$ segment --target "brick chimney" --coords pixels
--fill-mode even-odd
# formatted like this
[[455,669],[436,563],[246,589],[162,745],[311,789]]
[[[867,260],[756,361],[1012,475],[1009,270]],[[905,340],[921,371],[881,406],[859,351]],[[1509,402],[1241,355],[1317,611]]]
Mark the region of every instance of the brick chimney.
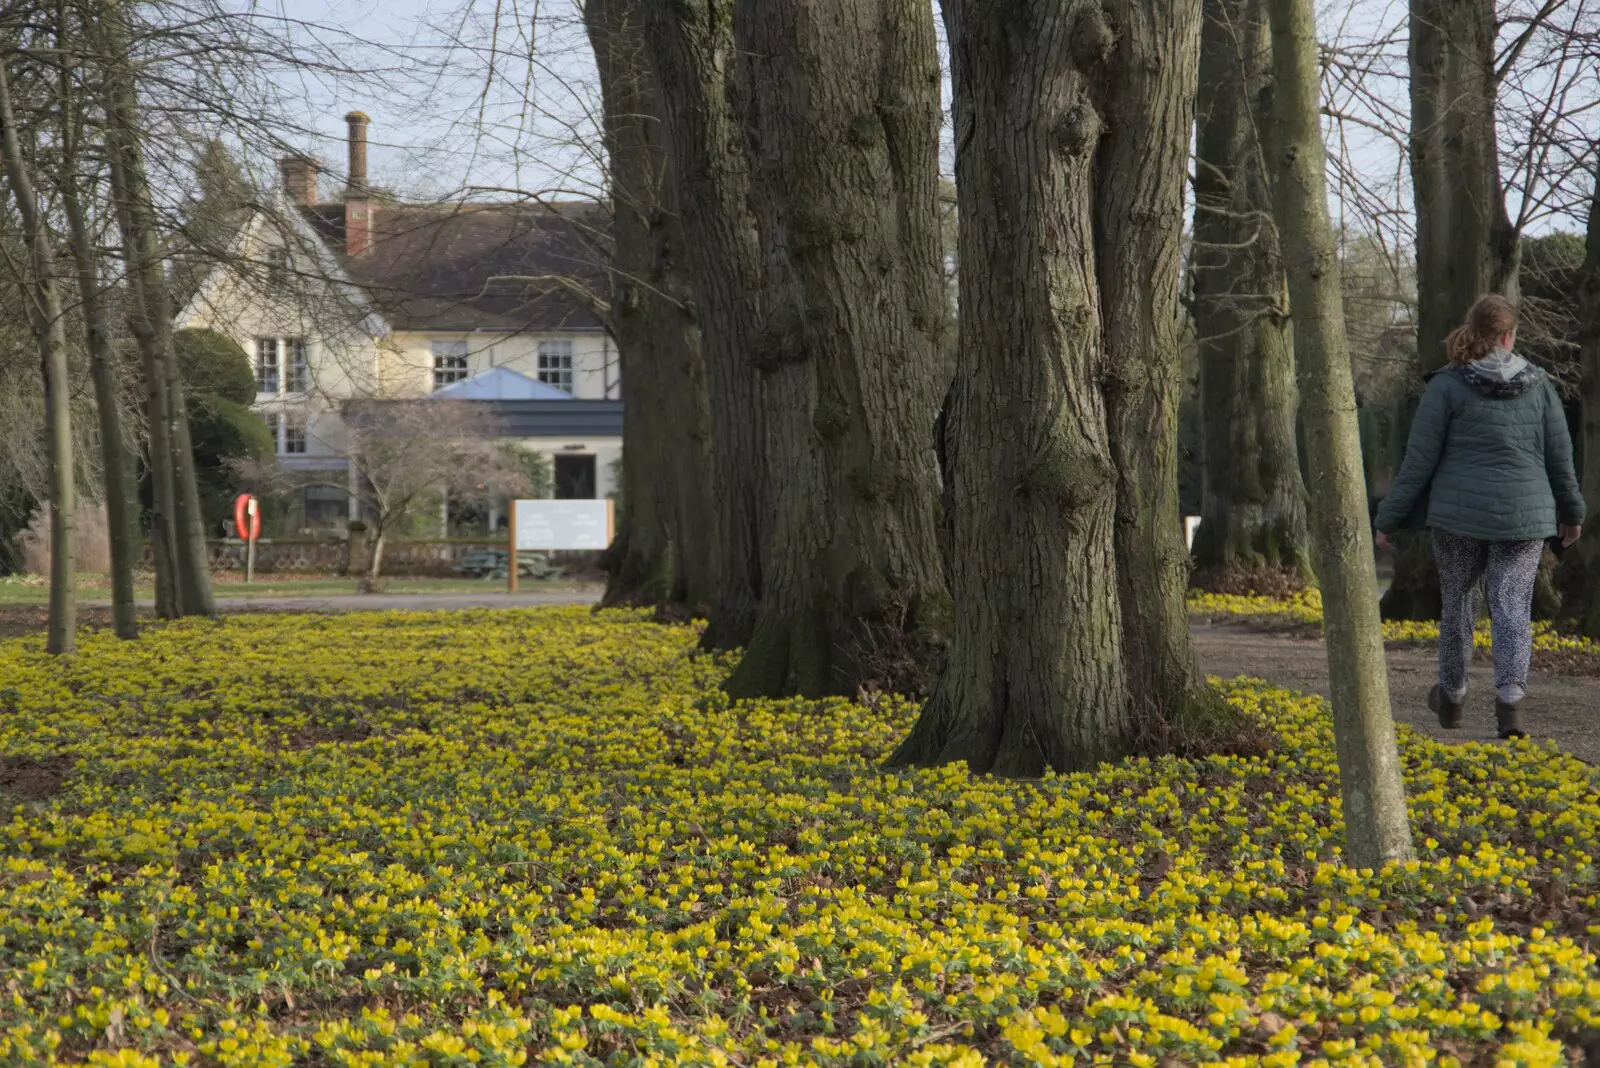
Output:
[[367,163],[367,129],[370,123],[369,116],[359,111],[352,111],[345,116],[348,128],[348,178],[344,196],[346,251],[350,257],[360,256],[372,246],[372,223],[373,205],[369,197]]
[[315,159],[304,155],[292,155],[280,159],[279,165],[284,189],[296,204],[302,206],[310,206],[317,203],[317,181],[320,165]]

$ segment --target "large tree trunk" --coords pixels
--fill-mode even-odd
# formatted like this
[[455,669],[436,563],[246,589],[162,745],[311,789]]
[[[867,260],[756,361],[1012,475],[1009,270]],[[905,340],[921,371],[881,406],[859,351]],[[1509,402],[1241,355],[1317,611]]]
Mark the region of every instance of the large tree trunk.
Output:
[[1337,250],[1327,212],[1324,174],[1325,154],[1320,125],[1320,71],[1312,0],[1268,0],[1272,32],[1276,166],[1274,180],[1276,219],[1282,233],[1294,327],[1313,516],[1313,542],[1324,607],[1324,629],[1347,842],[1346,860],[1351,866],[1378,868],[1384,861],[1410,857],[1412,848],[1401,770],[1389,700],[1381,625],[1379,617],[1352,376],[1344,325]]
[[768,285],[765,322],[753,354],[763,368],[769,475],[773,488],[760,614],[746,654],[727,682],[728,692],[741,697],[853,693],[865,685],[915,690],[941,654],[951,615],[938,541],[938,478],[930,433],[948,383],[941,349],[944,320],[938,199],[939,71],[933,18],[926,0],[739,0],[735,20],[752,185]]
[[712,558],[715,587],[704,643],[709,649],[744,646],[753,633],[763,579],[762,558],[768,504],[764,430],[758,374],[751,357],[759,321],[761,278],[758,241],[748,205],[749,178],[732,97],[732,0],[639,0],[676,180],[688,272],[702,338],[712,431],[711,451],[717,523]]
[[0,61],[0,158],[21,222],[24,241],[29,253],[29,276],[25,296],[40,355],[45,403],[45,430],[50,489],[48,505],[51,534],[51,564],[46,652],[64,656],[76,652],[76,587],[74,463],[67,352],[53,248],[48,223],[38,201],[28,162],[23,154],[5,65]]
[[589,0],[583,10],[601,81],[612,202],[611,323],[618,346],[624,407],[623,518],[611,556],[605,604],[648,604],[705,612],[714,596],[711,568],[714,504],[710,482],[711,419],[698,329],[693,321],[682,261],[684,250],[672,171],[637,0]]
[[[912,732],[891,760],[901,765],[965,761],[973,771],[1018,775],[1087,768],[1133,750],[1136,730],[1130,706],[1115,544],[1118,474],[1100,381],[1106,372],[1100,266],[1096,260],[1101,184],[1096,164],[1106,128],[1106,95],[1117,90],[1115,34],[1098,3],[1037,0],[997,6],[977,0],[944,0],[943,9],[953,66],[959,229],[959,356],[942,428],[949,562],[956,621],[948,665]],[[1124,0],[1104,7],[1127,32],[1136,3]],[[1174,3],[1161,3],[1158,18],[1175,18]]]
[[1178,408],[1182,393],[1178,331],[1185,187],[1196,94],[1195,75],[1201,16],[1198,3],[1181,0],[1153,7],[1135,4],[1115,10],[1110,28],[1117,42],[1105,104],[1106,132],[1100,149],[1096,242],[1104,333],[1104,366],[1111,444],[1119,472],[1116,543],[1125,660],[1134,707],[1148,732],[1197,723],[1218,701],[1200,673],[1190,636],[1185,596],[1190,571],[1178,500]]
[[1597,166],[1596,182],[1588,219],[1585,262],[1579,276],[1582,429],[1581,436],[1582,489],[1589,516],[1583,537],[1565,554],[1558,572],[1558,583],[1562,597],[1560,616],[1585,637],[1600,640],[1600,166]]
[[[1516,297],[1518,266],[1518,237],[1507,215],[1500,178],[1496,127],[1495,40],[1495,0],[1411,0],[1410,76],[1411,110],[1410,158],[1417,229],[1418,345],[1420,368],[1426,374],[1446,363],[1445,338],[1462,320],[1477,296],[1493,291]],[[1400,537],[1394,580],[1383,600],[1384,617],[1393,619],[1438,619],[1440,598],[1430,539],[1419,534]],[[1404,411],[1401,431],[1408,431],[1416,399]]]
[[134,572],[139,550],[131,485],[132,466],[123,434],[115,354],[100,281],[99,265],[78,191],[79,178],[75,166],[83,118],[72,89],[71,74],[64,69],[61,74],[62,138],[65,175],[60,185],[61,204],[68,225],[97,409],[104,496],[108,521],[114,632],[121,639],[137,638]]
[[1296,448],[1297,395],[1283,271],[1265,166],[1270,145],[1271,56],[1264,0],[1206,0],[1201,50],[1195,172],[1196,208],[1191,275],[1193,312],[1199,352],[1204,440],[1204,497],[1193,553],[1203,582],[1261,568],[1279,569],[1297,581],[1311,577],[1305,494]]
[[142,324],[133,328],[144,359],[152,403],[158,388],[164,392],[166,454],[158,453],[152,437],[152,468],[163,465],[171,468],[170,526],[176,608],[180,615],[217,615],[211,587],[209,557],[183,388],[173,344],[170,302],[141,142],[142,132],[132,63],[127,54],[121,11],[104,7],[100,30],[110,74],[107,104],[108,154],[116,159],[111,172],[130,276],[129,303]]

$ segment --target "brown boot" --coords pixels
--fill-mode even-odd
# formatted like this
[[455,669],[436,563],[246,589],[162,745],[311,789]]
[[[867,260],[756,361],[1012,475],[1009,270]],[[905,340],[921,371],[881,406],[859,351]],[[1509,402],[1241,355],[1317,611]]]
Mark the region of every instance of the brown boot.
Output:
[[1436,715],[1441,726],[1446,729],[1458,729],[1461,725],[1463,713],[1463,703],[1450,700],[1440,686],[1435,684],[1429,692],[1428,706]]
[[1496,700],[1495,709],[1499,739],[1509,739],[1527,737],[1520,723],[1519,705]]

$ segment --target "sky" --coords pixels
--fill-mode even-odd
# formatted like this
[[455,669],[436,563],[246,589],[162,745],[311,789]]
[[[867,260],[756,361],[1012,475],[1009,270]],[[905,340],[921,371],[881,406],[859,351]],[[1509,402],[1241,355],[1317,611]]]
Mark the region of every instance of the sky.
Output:
[[[470,186],[558,195],[595,195],[603,183],[603,162],[598,155],[598,87],[575,0],[238,0],[288,26],[297,40],[340,70],[282,72],[280,106],[296,115],[284,141],[319,156],[338,175],[345,171],[345,113],[354,108],[370,114],[370,169],[373,181],[414,197],[446,197]],[[1404,169],[1406,0],[1317,0],[1326,59],[1325,100],[1345,121],[1328,121],[1330,205],[1336,220],[1355,232],[1378,233],[1389,246],[1410,244],[1409,181]],[[1592,58],[1585,64],[1546,67],[1547,74],[1505,105],[1510,119],[1500,133],[1508,145],[1519,135],[1515,127],[1556,95],[1553,79],[1600,86],[1600,75]],[[1586,201],[1588,178],[1582,174],[1563,176],[1555,199],[1570,209]],[[1566,216],[1530,217],[1529,231],[1581,228],[1581,219],[1571,209]],[[1578,134],[1600,140],[1599,112],[1581,112],[1570,123]],[[1502,17],[1543,0],[1500,0]],[[1600,0],[1566,0],[1568,9],[1600,8]],[[1521,198],[1513,180],[1509,198],[1517,215]],[[254,165],[269,171],[273,162],[261,152]]]

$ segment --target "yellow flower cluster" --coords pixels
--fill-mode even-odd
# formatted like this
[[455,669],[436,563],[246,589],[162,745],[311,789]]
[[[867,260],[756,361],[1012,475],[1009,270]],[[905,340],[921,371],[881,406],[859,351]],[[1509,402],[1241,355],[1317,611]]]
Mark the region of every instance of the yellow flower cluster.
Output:
[[[1190,610],[1202,615],[1270,621],[1320,627],[1322,620],[1322,604],[1319,590],[1311,589],[1283,599],[1263,596],[1205,593],[1192,590],[1187,600]],[[1560,634],[1547,622],[1536,622],[1533,628],[1534,648],[1541,651],[1600,655],[1600,644],[1588,639]],[[1383,625],[1385,640],[1418,643],[1437,642],[1439,638],[1438,622],[1385,621]],[[1478,648],[1489,649],[1491,644],[1488,622],[1483,620],[1476,629],[1475,643]]]
[[727,663],[696,654],[694,630],[654,625],[638,615],[558,611],[253,617],[155,627],[133,644],[94,634],[70,663],[45,657],[36,638],[0,643],[0,1064],[195,1065],[861,1065],[906,1064],[1557,1065],[1600,1020],[1600,782],[1586,765],[1535,744],[1441,746],[1401,729],[1418,859],[1374,872],[1343,868],[1336,760],[1323,705],[1259,686],[1235,685],[1228,699],[1272,725],[1281,742],[1270,756],[1145,760],[1025,784],[972,777],[962,768],[887,774],[880,763],[916,715],[906,702],[730,702],[716,689]]

